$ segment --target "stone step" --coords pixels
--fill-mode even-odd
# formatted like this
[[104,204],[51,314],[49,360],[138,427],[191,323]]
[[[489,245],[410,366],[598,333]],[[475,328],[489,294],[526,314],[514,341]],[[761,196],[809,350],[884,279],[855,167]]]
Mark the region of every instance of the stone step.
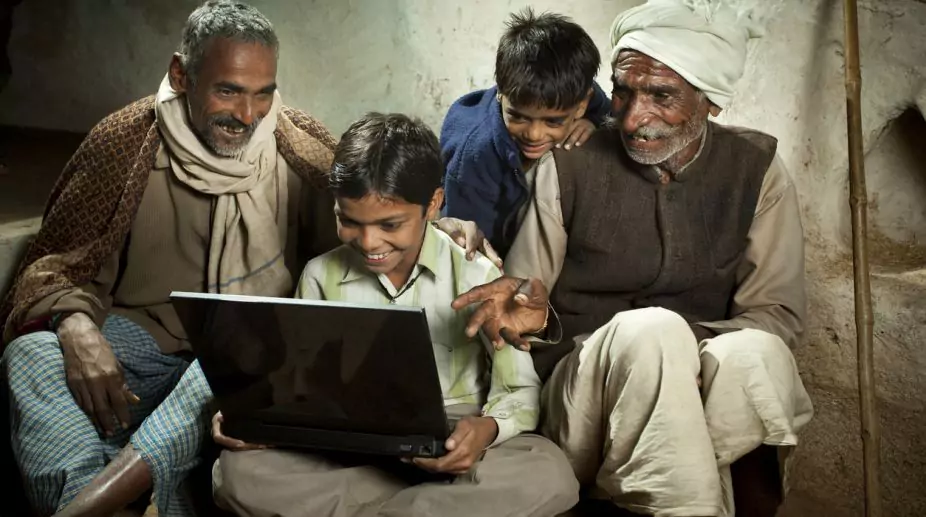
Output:
[[19,265],[19,261],[28,243],[38,231],[47,197],[64,166],[83,139],[82,134],[3,126],[0,130],[0,159],[4,167],[0,170],[0,298],[5,294]]
[[4,296],[8,290],[19,265],[20,260],[25,251],[28,244],[38,231],[41,223],[41,217],[34,217],[23,220],[0,225],[0,299]]

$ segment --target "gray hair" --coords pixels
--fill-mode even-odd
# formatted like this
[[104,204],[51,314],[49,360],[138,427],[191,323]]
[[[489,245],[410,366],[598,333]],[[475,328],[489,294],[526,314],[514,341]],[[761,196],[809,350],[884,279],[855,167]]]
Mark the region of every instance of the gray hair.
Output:
[[207,44],[214,38],[221,37],[243,42],[258,43],[272,49],[277,55],[279,43],[272,25],[268,19],[256,9],[240,1],[218,0],[211,0],[206,2],[191,13],[184,28],[179,51],[181,63],[190,79],[194,84]]

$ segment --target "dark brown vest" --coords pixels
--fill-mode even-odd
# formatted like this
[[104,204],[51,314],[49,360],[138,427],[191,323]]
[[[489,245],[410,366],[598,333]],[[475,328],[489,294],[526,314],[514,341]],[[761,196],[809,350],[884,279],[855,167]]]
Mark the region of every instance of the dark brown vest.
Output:
[[777,139],[760,132],[710,123],[702,153],[676,180],[661,186],[653,168],[638,166],[628,158],[616,133],[601,129],[578,151],[555,151],[568,243],[564,266],[551,295],[552,304],[560,316],[566,337],[594,331],[622,310],[659,306],[678,312],[690,322],[728,319],[738,267],[742,261],[762,182],[776,151]]

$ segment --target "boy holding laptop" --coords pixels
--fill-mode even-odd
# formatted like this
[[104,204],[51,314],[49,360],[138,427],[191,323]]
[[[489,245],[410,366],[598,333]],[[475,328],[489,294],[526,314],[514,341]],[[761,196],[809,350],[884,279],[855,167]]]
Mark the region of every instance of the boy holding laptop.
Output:
[[[550,440],[529,433],[538,426],[540,383],[529,353],[508,345],[497,351],[479,336],[470,339],[464,332],[469,312],[452,310],[451,301],[469,289],[495,280],[502,274],[485,256],[466,261],[464,250],[430,224],[439,214],[443,202],[442,165],[437,137],[422,123],[402,115],[370,113],[352,125],[340,139],[328,183],[336,200],[339,236],[344,245],[309,262],[297,287],[297,297],[370,304],[425,306],[445,407],[473,410],[459,420],[445,444],[448,454],[439,458],[398,460],[272,449],[224,451],[215,470],[216,499],[219,505],[243,515],[278,515],[284,517],[371,515],[559,515],[578,501],[578,484],[563,453]],[[409,473],[409,469],[445,475],[431,478]]]

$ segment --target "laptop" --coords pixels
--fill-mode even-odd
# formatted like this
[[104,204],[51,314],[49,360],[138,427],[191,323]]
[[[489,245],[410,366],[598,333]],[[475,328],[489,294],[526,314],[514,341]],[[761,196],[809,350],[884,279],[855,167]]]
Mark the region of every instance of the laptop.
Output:
[[172,303],[224,417],[223,433],[246,442],[286,447],[393,456],[439,457],[447,454],[444,445],[454,423],[447,417],[424,308],[417,307],[368,305],[339,302],[204,293],[172,292]]

